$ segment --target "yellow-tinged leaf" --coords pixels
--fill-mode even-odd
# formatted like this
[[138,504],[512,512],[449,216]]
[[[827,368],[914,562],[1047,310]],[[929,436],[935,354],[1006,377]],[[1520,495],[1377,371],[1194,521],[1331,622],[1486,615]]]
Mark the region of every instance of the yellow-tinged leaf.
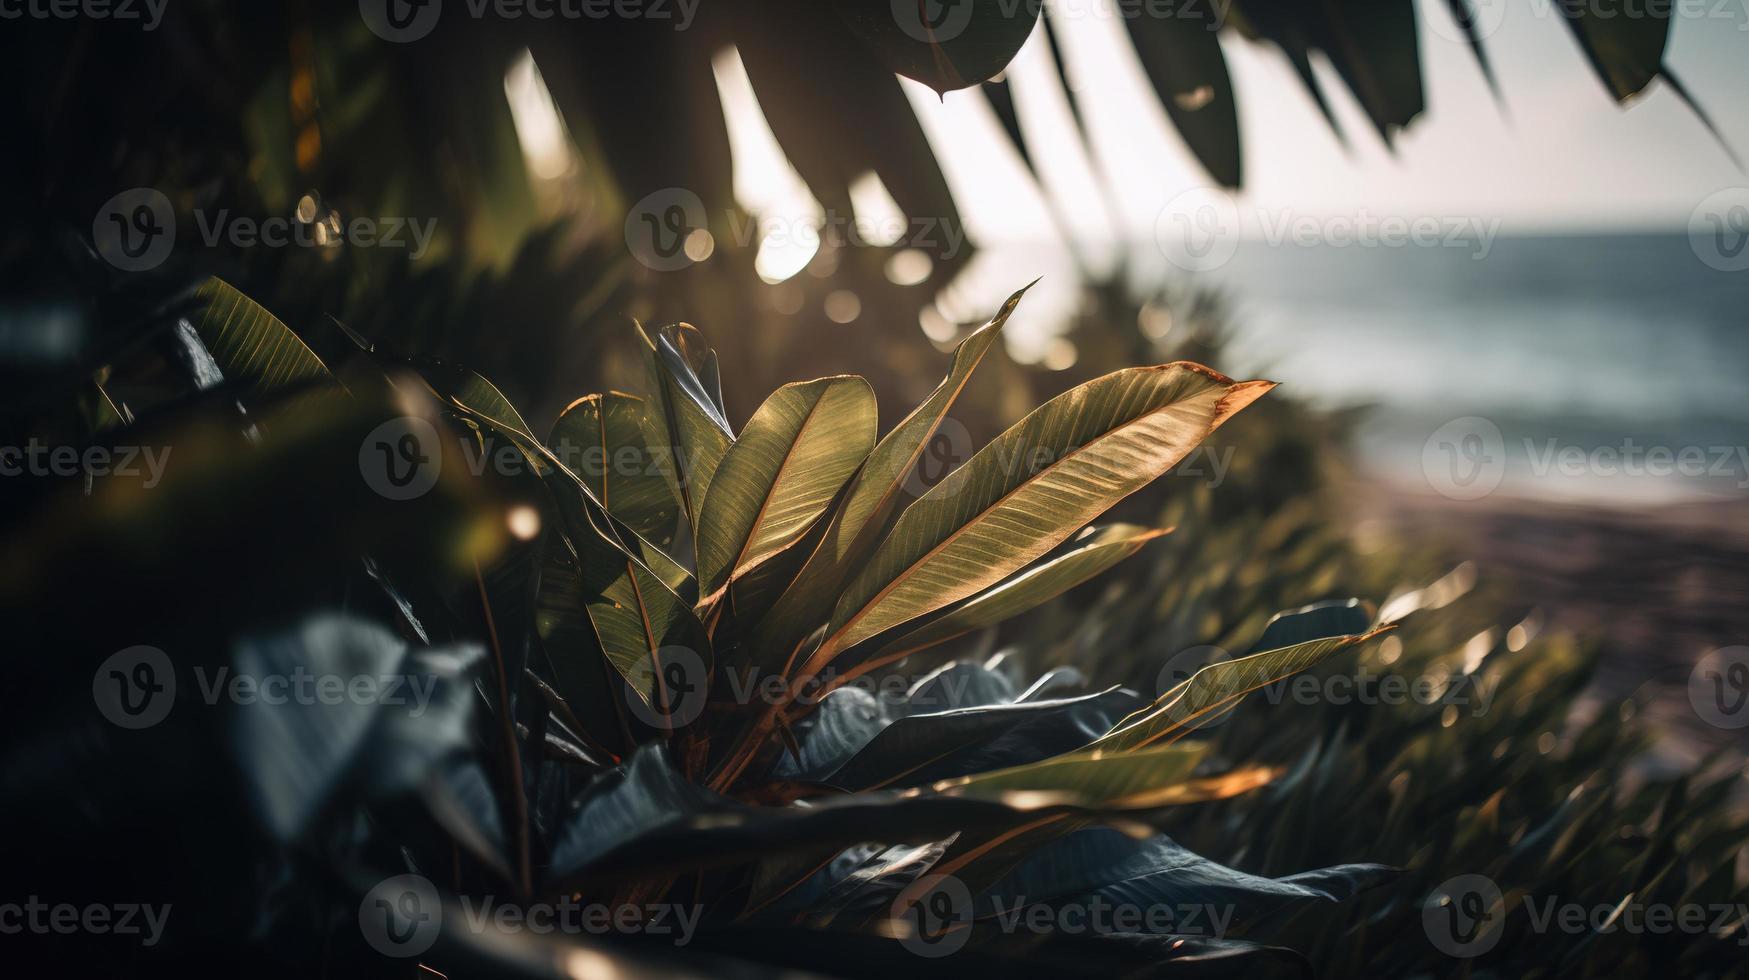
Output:
[[875,399],[871,387],[860,377],[842,376],[786,385],[771,395],[748,422],[715,471],[695,534],[701,596],[711,597],[734,577],[745,574],[798,541],[822,514],[873,447],[877,428]]
[[815,673],[844,648],[978,592],[1044,554],[1109,507],[1175,465],[1225,421],[1275,385],[1267,381],[1236,382],[1197,364],[1179,363],[1119,371],[1083,384],[1046,403],[991,443],[907,509],[838,602],[825,640],[810,660],[804,674]]

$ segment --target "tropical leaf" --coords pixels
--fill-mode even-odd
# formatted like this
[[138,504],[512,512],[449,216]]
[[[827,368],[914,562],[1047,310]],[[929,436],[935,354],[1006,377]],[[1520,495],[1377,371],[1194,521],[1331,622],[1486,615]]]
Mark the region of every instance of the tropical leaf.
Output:
[[[651,569],[619,545],[611,527],[601,527],[608,515],[595,511],[594,503],[579,496],[579,519],[567,519],[564,539],[572,549],[578,573],[568,601],[587,615],[604,656],[642,700],[660,712],[672,707],[669,685],[709,675],[710,649],[707,635],[688,602]],[[672,676],[677,663],[682,676]],[[558,578],[558,586],[570,584]]]
[[981,83],[1001,72],[1030,36],[1043,5],[1042,0],[1018,0],[996,3],[939,3],[932,0],[903,0],[887,3],[872,3],[861,0],[834,0],[834,8],[851,30],[868,43],[889,70],[924,83],[941,93]]
[[1146,543],[1169,532],[1169,529],[1150,529],[1128,524],[1117,524],[1093,530],[1072,551],[1028,569],[978,595],[939,618],[888,643],[857,668],[861,670],[876,668],[974,631],[992,626],[1036,607],[1093,578],[1138,551]]
[[[705,345],[701,334],[689,324],[680,323],[662,329],[653,337],[638,327],[646,348],[646,370],[649,387],[646,421],[648,444],[656,452],[666,451],[672,464],[664,470],[692,525],[696,528],[712,476],[734,437],[720,405],[720,388],[715,388],[715,354]],[[701,378],[701,371],[713,379],[709,384]]]
[[513,428],[517,434],[531,440],[535,438],[532,428],[503,392],[489,380],[473,371],[460,371],[455,384],[446,391],[447,395],[460,404],[492,420],[500,426]]
[[707,603],[734,577],[745,574],[797,542],[824,512],[873,447],[877,429],[875,398],[871,388],[860,377],[842,376],[786,385],[774,392],[754,414],[718,465],[695,532],[699,590]]
[[800,752],[782,756],[772,770],[771,779],[820,781],[842,766],[892,721],[874,696],[860,687],[850,686],[834,691],[822,698],[818,707],[794,726],[795,743]]
[[321,359],[280,320],[223,280],[211,276],[196,290],[196,299],[204,304],[200,315],[187,321],[224,379],[249,381],[257,390],[265,391],[302,383],[329,380],[333,376]]
[[1186,782],[1207,754],[1207,746],[1198,742],[1156,747],[1124,755],[1091,751],[1076,752],[1038,762],[939,782],[930,787],[933,792],[950,795],[1000,799],[1015,793],[1027,793],[1088,806],[1149,807],[1161,791]]
[[1051,400],[1004,433],[909,507],[838,602],[825,640],[808,664],[812,673],[843,648],[978,592],[1055,547],[1079,527],[1177,463],[1226,420],[1274,386],[1268,381],[1236,382],[1199,365],[1181,363],[1125,370],[1088,382]]
[[1236,188],[1242,183],[1241,146],[1232,84],[1217,36],[1221,12],[1213,1],[1202,5],[1194,1],[1166,16],[1127,16],[1122,19],[1159,99],[1176,128],[1211,176],[1224,186]]
[[581,478],[608,512],[640,535],[665,548],[672,546],[679,519],[680,499],[664,468],[672,465],[672,459],[651,450],[646,440],[644,399],[618,392],[588,395],[572,403],[558,416],[546,443],[562,463]]
[[1425,107],[1419,61],[1419,42],[1413,4],[1402,0],[1339,0],[1315,5],[1289,0],[1237,0],[1232,9],[1233,16],[1246,35],[1271,41],[1281,48],[1338,137],[1342,131],[1313,73],[1310,52],[1321,51],[1353,93],[1382,139],[1389,143],[1395,132],[1410,123]]
[[995,885],[976,898],[975,915],[993,915],[1041,903],[1053,906],[1085,904],[1098,900],[1139,908],[1224,909],[1226,930],[1241,930],[1304,905],[1341,902],[1397,877],[1398,871],[1378,864],[1346,864],[1278,878],[1255,876],[1204,858],[1163,835],[1139,841],[1106,827],[1078,831],[1030,856]]
[[234,747],[261,820],[281,841],[294,841],[344,782],[356,778],[374,794],[385,797],[417,788],[438,765],[470,748],[470,721],[474,705],[471,673],[484,653],[478,645],[445,649],[413,647],[375,623],[337,614],[315,614],[289,630],[244,636],[233,652],[237,675],[256,678],[287,677],[306,671],[319,676],[405,678],[417,689],[429,683],[429,701],[348,698],[334,704],[291,698],[268,698],[233,715]]
[[986,771],[1027,764],[1074,751],[1097,738],[1138,705],[1141,699],[1132,692],[1114,687],[1107,691],[1078,698],[998,705],[913,715],[893,721],[823,781],[848,791],[911,786]]
[[1560,0],[1557,5],[1600,80],[1618,101],[1625,101],[1640,93],[1662,70],[1665,49],[1669,34],[1673,4],[1651,2],[1640,8],[1637,16],[1628,16],[1576,0]]
[[799,641],[828,618],[842,588],[878,542],[908,497],[903,484],[916,467],[948,412],[978,365],[996,342],[1002,328],[1027,289],[1012,294],[992,319],[957,345],[948,374],[934,391],[877,444],[852,482],[846,500],[835,513],[823,539],[793,583],[755,632],[755,645],[786,659]]
[[[1107,752],[1133,750],[1167,739],[1177,739],[1198,724],[1235,703],[1243,694],[1316,665],[1340,650],[1362,643],[1395,627],[1385,626],[1358,632],[1327,635],[1227,661],[1209,664],[1161,696],[1153,705],[1129,719],[1088,747]],[[1310,612],[1277,617],[1291,621],[1278,629],[1277,636],[1314,632],[1290,618],[1302,614],[1338,629],[1352,628],[1352,616],[1330,613],[1327,607]]]

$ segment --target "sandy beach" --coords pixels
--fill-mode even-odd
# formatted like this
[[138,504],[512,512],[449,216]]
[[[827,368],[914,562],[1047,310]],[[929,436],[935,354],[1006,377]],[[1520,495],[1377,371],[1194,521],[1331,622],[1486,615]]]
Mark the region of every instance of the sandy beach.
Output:
[[1666,736],[1658,754],[1672,762],[1697,760],[1709,749],[1732,744],[1749,749],[1749,728],[1726,730],[1704,723],[1689,706],[1687,682],[1697,661],[1713,649],[1749,643],[1749,501],[1737,500],[1630,508],[1497,496],[1460,503],[1430,493],[1370,486],[1354,495],[1356,520],[1380,520],[1394,533],[1425,539],[1447,549],[1454,560],[1473,560],[1484,579],[1504,580],[1525,609],[1541,609],[1549,628],[1568,630],[1599,641],[1605,654],[1594,686],[1598,697],[1611,700],[1641,691],[1649,721]]

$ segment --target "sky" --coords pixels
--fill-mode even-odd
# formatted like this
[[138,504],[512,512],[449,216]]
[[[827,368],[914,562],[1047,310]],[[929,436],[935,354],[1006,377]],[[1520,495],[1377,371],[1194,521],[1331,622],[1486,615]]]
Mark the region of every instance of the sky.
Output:
[[[1318,64],[1321,80],[1352,145],[1345,152],[1276,48],[1221,33],[1237,93],[1246,184],[1236,203],[1252,235],[1259,212],[1320,215],[1357,213],[1500,218],[1502,235],[1592,230],[1681,230],[1697,203],[1715,190],[1749,183],[1726,153],[1661,81],[1626,108],[1609,98],[1549,0],[1482,0],[1479,6],[1489,52],[1506,98],[1506,114],[1495,105],[1475,60],[1440,0],[1419,0],[1418,14],[1427,109],[1398,140],[1394,157],[1376,136],[1355,101],[1326,64]],[[1029,144],[1060,217],[1083,244],[1149,238],[1154,218],[1174,195],[1209,182],[1152,97],[1120,21],[1108,13],[1110,0],[1074,0],[1061,37],[1071,76],[1091,128],[1092,160],[1069,138],[1068,107],[1048,66],[1048,49],[1036,34],[1007,72]],[[974,238],[988,245],[1055,237],[1051,212],[999,135],[994,115],[976,90],[939,97],[909,82],[908,92],[942,160]],[[1749,0],[1680,0],[1666,58],[1733,145],[1749,151],[1749,105],[1740,98],[1749,61]],[[1093,174],[1105,176],[1116,207],[1101,206]]]

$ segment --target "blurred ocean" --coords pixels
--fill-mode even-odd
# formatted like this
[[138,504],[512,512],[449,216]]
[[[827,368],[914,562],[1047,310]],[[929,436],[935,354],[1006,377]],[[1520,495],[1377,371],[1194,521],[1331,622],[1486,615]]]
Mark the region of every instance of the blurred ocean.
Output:
[[1301,247],[1246,241],[1227,264],[1192,280],[1221,289],[1231,301],[1235,330],[1222,370],[1277,378],[1298,395],[1327,406],[1376,405],[1359,434],[1362,460],[1385,475],[1428,489],[1451,489],[1449,472],[1498,467],[1500,493],[1625,504],[1749,496],[1749,271],[1721,272],[1702,262],[1686,234],[1499,238],[1482,259],[1473,248]]

